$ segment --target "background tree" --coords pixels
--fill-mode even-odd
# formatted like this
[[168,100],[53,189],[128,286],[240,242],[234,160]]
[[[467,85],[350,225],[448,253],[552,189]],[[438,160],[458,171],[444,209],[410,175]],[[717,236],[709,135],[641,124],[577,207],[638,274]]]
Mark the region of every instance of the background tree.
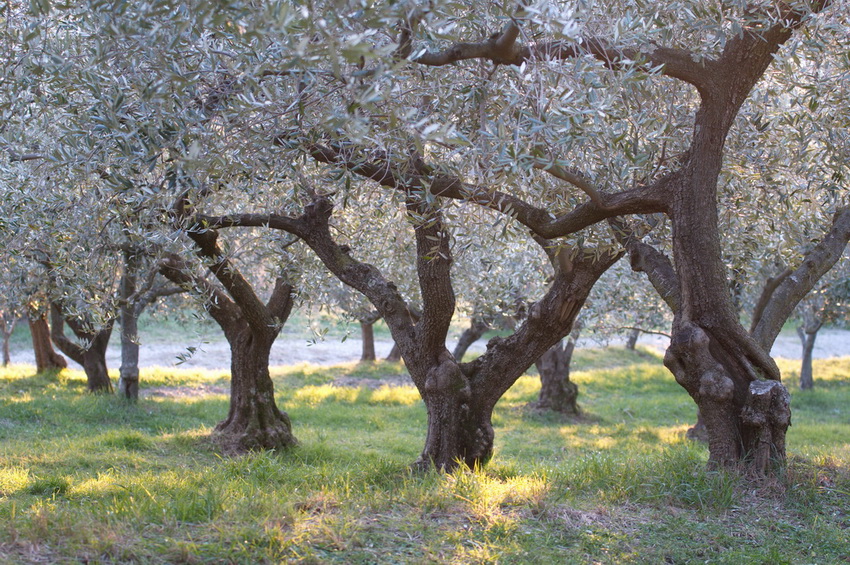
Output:
[[796,330],[802,344],[802,359],[800,373],[800,389],[807,390],[814,388],[814,382],[812,364],[813,350],[818,331],[827,323],[846,323],[850,317],[850,273],[848,269],[850,262],[846,257],[841,269],[834,269],[826,279],[822,280],[814,290],[802,300],[796,312],[799,323]]

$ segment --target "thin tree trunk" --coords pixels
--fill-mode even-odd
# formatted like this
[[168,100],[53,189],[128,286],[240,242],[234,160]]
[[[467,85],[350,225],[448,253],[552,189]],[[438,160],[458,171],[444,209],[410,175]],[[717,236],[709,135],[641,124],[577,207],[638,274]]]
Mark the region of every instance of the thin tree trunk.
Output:
[[[51,308],[51,335],[55,344],[64,354],[83,367],[87,380],[87,385],[89,392],[98,393],[110,393],[114,390],[109,376],[105,356],[113,325],[111,321],[103,328],[96,332],[90,331],[77,321],[64,319],[59,305],[53,304]],[[64,325],[67,321],[76,337],[87,344],[86,348],[67,338],[64,333]]]
[[797,332],[802,344],[802,359],[800,375],[800,388],[803,390],[810,390],[814,387],[812,361],[815,342],[817,333],[822,325],[822,322],[813,319],[811,323],[807,323],[798,327]]
[[139,347],[138,324],[138,310],[131,298],[136,293],[136,279],[139,266],[139,257],[130,250],[124,250],[125,269],[121,279],[119,290],[121,307],[120,306],[121,342],[121,363],[119,371],[118,387],[119,395],[131,401],[137,401],[139,393]]
[[627,349],[634,351],[636,347],[636,344],[640,336],[641,332],[639,328],[633,328],[630,332],[626,345]]
[[67,367],[67,360],[54,350],[50,336],[51,332],[48,324],[46,314],[35,312],[31,312],[28,319],[36,363],[36,369],[37,373],[53,370],[63,369]]
[[456,360],[461,362],[467,351],[470,346],[483,336],[484,333],[490,329],[490,325],[485,321],[474,316],[471,320],[470,326],[463,331],[455,347],[453,354]]
[[361,362],[374,362],[376,358],[374,336],[373,322],[368,322],[360,321],[361,334],[362,338],[362,345]]
[[9,365],[11,361],[10,350],[10,341],[16,325],[17,323],[17,318],[15,315],[11,315],[9,320],[3,313],[0,317],[0,331],[2,331],[3,340],[3,344],[2,348],[3,352],[3,366],[5,367]]

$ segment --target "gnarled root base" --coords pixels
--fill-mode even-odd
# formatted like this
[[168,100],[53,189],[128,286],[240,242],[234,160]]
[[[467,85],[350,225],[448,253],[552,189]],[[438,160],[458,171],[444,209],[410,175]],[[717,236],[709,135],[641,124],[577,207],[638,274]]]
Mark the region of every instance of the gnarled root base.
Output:
[[707,332],[694,324],[683,324],[674,333],[674,338],[665,356],[665,364],[673,373],[678,381],[691,395],[699,407],[700,419],[704,423],[710,452],[709,466],[739,469],[750,476],[764,476],[769,472],[770,461],[785,462],[785,434],[790,422],[789,397],[786,388],[777,380],[755,380],[735,368],[744,365],[746,361],[739,361],[719,344],[712,344]]
[[422,455],[411,465],[415,469],[426,469],[434,467],[440,470],[451,471],[461,464],[471,467],[485,464],[492,456],[494,432],[490,422],[489,411],[477,411],[472,408],[469,383],[452,357],[448,355],[441,363],[429,371],[423,392],[423,396],[428,412],[428,433]]
[[277,414],[270,413],[262,415],[255,413],[242,413],[233,415],[226,420],[219,423],[213,433],[213,438],[227,453],[240,453],[257,450],[283,449],[297,446],[298,442],[292,432],[290,420],[286,414],[276,410]]
[[744,437],[749,439],[750,448],[747,454],[749,472],[757,476],[765,476],[769,474],[771,462],[781,465],[785,464],[785,438],[787,430],[791,423],[790,396],[786,388],[779,381],[755,381],[750,384],[747,400],[741,414],[741,418]]

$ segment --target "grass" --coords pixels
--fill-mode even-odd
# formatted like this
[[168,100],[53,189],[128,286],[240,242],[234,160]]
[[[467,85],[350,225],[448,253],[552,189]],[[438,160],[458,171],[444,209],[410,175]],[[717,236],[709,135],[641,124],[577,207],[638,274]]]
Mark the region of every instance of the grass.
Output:
[[407,469],[423,444],[425,412],[412,386],[393,386],[404,368],[393,364],[285,367],[274,372],[280,406],[289,412],[301,447],[288,451],[224,457],[207,438],[212,426],[226,414],[228,375],[220,371],[143,370],[142,382],[149,395],[133,406],[117,398],[86,395],[83,374],[73,371],[35,376],[29,366],[0,370],[0,563],[732,563],[842,563],[850,560],[850,359],[815,361],[817,389],[806,393],[795,390],[796,361],[782,365],[793,395],[794,423],[788,434],[790,464],[781,479],[753,487],[731,474],[705,470],[706,449],[682,439],[694,416],[694,406],[652,353],[610,349],[577,351],[574,378],[580,386],[584,418],[574,420],[526,411],[523,406],[538,393],[536,377],[522,377],[495,411],[496,455],[486,468],[450,474],[411,474]]

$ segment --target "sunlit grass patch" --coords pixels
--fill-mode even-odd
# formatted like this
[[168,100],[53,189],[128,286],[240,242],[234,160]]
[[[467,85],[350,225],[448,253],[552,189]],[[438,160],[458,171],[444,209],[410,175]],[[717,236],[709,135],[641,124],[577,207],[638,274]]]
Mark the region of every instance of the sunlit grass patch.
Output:
[[0,467],[0,499],[4,498],[24,489],[31,481],[29,469],[22,467],[5,467]]
[[[291,416],[299,448],[226,456],[208,439],[215,424],[227,415],[226,371],[163,370],[142,385],[182,393],[149,397],[130,405],[116,397],[87,395],[82,376],[0,375],[0,562],[23,562],[26,554],[45,562],[108,562],[519,563],[686,563],[841,562],[845,555],[850,459],[850,424],[844,417],[850,391],[841,384],[815,395],[793,391],[794,423],[788,438],[791,460],[783,477],[755,492],[736,475],[706,469],[707,449],[683,438],[695,415],[695,405],[654,357],[616,349],[589,354],[573,375],[580,388],[581,418],[536,413],[523,408],[539,391],[537,377],[523,376],[498,405],[495,412],[496,454],[484,469],[418,473],[409,470],[425,439],[426,410],[412,384],[400,384],[403,366],[346,364],[325,368],[309,365],[273,370],[278,403]],[[836,381],[850,363],[847,359],[835,369]]]

